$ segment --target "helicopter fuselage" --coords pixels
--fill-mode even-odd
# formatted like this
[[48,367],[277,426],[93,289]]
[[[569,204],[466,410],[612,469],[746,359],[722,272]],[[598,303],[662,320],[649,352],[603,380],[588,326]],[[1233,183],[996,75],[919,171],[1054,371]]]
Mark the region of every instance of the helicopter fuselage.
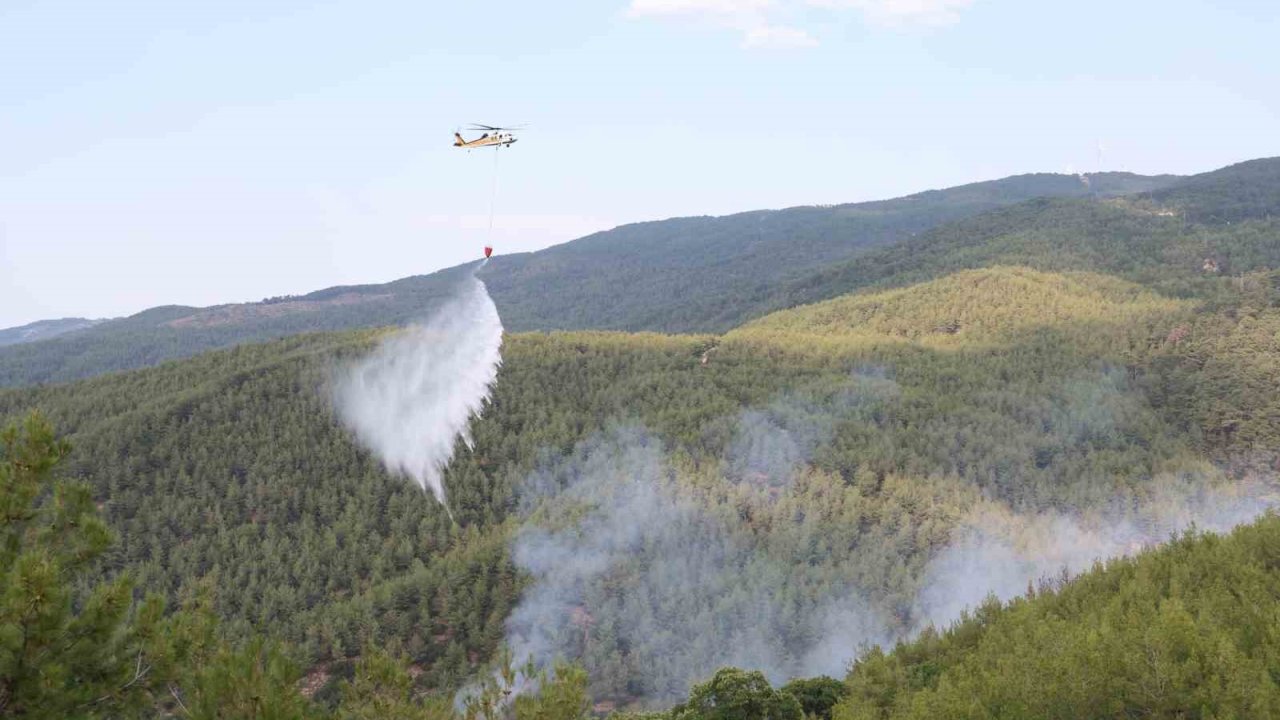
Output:
[[518,140],[513,134],[505,132],[499,132],[497,133],[486,133],[475,139],[471,140],[466,140],[459,134],[455,134],[455,138],[454,147],[472,148],[493,146],[510,145]]

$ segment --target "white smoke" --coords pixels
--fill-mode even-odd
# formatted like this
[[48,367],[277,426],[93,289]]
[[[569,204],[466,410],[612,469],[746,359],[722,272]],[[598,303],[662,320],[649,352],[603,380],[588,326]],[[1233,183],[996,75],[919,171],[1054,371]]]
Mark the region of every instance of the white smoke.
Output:
[[809,651],[804,674],[841,676],[868,645],[888,646],[911,639],[926,628],[946,629],[991,597],[1006,602],[1046,583],[1053,584],[1087,571],[1097,563],[1128,556],[1164,543],[1188,530],[1225,533],[1262,516],[1280,505],[1276,479],[1269,474],[1228,482],[1207,467],[1205,473],[1190,472],[1153,478],[1150,491],[1142,501],[1116,502],[1102,509],[1085,512],[1048,511],[1035,513],[1016,512],[1002,503],[986,501],[971,510],[960,522],[949,543],[928,562],[906,624],[877,625],[862,604],[855,603],[850,610],[842,609],[838,599],[833,600],[821,634],[822,642]]
[[[546,665],[559,658],[578,660],[590,671],[592,696],[657,705],[677,701],[722,665],[760,670],[775,684],[795,677],[840,676],[870,645],[890,646],[930,627],[945,628],[992,596],[1006,601],[1046,582],[1085,572],[1096,562],[1135,553],[1187,530],[1226,532],[1277,507],[1277,484],[1270,466],[1253,462],[1220,466],[1190,456],[1161,454],[1160,472],[1134,484],[1097,478],[1066,500],[1028,481],[1010,485],[1027,491],[1004,496],[981,483],[1011,451],[1032,459],[1045,446],[1060,454],[1108,448],[1146,416],[1123,371],[1107,367],[1070,377],[1036,409],[1041,434],[975,445],[969,473],[931,494],[929,484],[953,481],[924,475],[901,476],[893,490],[864,489],[824,468],[843,424],[873,433],[904,393],[890,369],[862,366],[837,387],[801,388],[738,414],[719,462],[692,459],[681,451],[668,454],[658,439],[637,426],[616,427],[581,442],[572,454],[534,472],[520,488],[525,523],[513,539],[512,558],[533,580],[507,622],[507,639],[517,657]],[[961,515],[928,507],[937,498]],[[952,530],[932,540],[938,522]]]
[[1206,477],[1159,477],[1149,498],[1134,507],[1112,507],[1093,513],[1046,512],[1035,514],[1015,514],[1000,506],[988,505],[972,511],[951,543],[931,561],[915,610],[918,628],[929,625],[943,629],[958,619],[964,610],[974,608],[990,596],[1006,602],[1039,583],[1082,573],[1098,562],[1130,555],[1166,541],[1189,529],[1222,533],[1258,518],[1278,503],[1272,478],[1213,485]]
[[425,320],[387,338],[369,357],[365,358],[341,376],[335,386],[335,403],[341,417],[361,442],[379,458],[391,472],[409,476],[447,507],[442,475],[459,436],[470,446],[469,421],[483,409],[501,362],[502,323],[484,284],[473,274],[466,277],[454,295]]
[[[763,463],[754,451],[746,453],[750,463],[798,478],[781,487],[755,484],[723,490],[740,513],[724,513],[724,497],[707,506],[706,493],[720,493],[666,453],[660,441],[638,426],[620,426],[581,442],[571,455],[532,474],[523,487],[525,512],[531,514],[513,542],[513,561],[534,580],[507,622],[507,639],[517,657],[548,665],[558,658],[577,659],[593,674],[591,691],[595,697],[641,699],[651,705],[683,699],[691,683],[704,680],[718,667],[730,665],[762,671],[775,684],[796,677],[843,676],[852,661],[871,645],[889,646],[931,626],[945,628],[992,595],[1007,601],[1043,580],[1086,571],[1094,562],[1127,555],[1165,541],[1187,528],[1223,532],[1260,516],[1276,503],[1271,479],[1229,483],[1210,466],[1151,480],[1142,497],[1086,513],[1018,513],[999,501],[980,500],[926,566],[914,596],[898,607],[877,596],[874,576],[865,587],[852,577],[831,581],[838,567],[811,564],[810,553],[827,541],[821,524],[798,518],[783,525],[752,513],[751,494],[802,491],[805,480],[792,463],[804,464],[813,424],[786,417],[798,404],[779,401],[768,412],[782,420],[763,422],[761,413],[745,412],[739,434],[767,436],[768,442],[747,442],[749,448],[770,448]],[[893,552],[885,547],[866,547],[862,552]],[[785,425],[806,438],[788,438]]]
[[814,398],[797,395],[785,395],[764,408],[747,408],[738,417],[731,444],[727,451],[728,472],[731,479],[778,486],[789,485],[796,472],[809,463],[817,449],[830,441],[839,422],[855,418],[864,420],[885,402],[897,396],[901,389],[884,367],[860,366],[851,373],[846,383],[829,396]]
[[[717,667],[733,665],[761,670],[774,682],[840,668],[847,659],[834,639],[844,641],[852,630],[863,633],[859,643],[885,642],[886,621],[851,585],[830,586],[822,569],[798,560],[789,549],[791,542],[803,548],[819,542],[814,524],[799,525],[785,543],[754,530],[750,520],[708,508],[675,478],[677,471],[659,441],[642,428],[628,424],[584,440],[567,459],[534,473],[525,484],[523,501],[534,513],[513,541],[513,560],[534,579],[507,621],[507,639],[516,658],[547,666],[557,658],[579,658],[595,675],[591,690],[598,697],[635,696],[660,705],[679,699]],[[826,628],[837,621],[843,632],[833,636]],[[606,669],[616,662],[626,662],[626,670]],[[743,499],[759,490],[742,488]],[[625,647],[625,660],[613,653]]]
[[[569,456],[534,471],[521,485],[521,506],[528,519],[512,543],[513,561],[534,580],[507,621],[507,639],[516,657],[546,665],[561,657],[577,658],[595,672],[614,663],[613,671],[596,672],[591,691],[603,697],[638,696],[657,704],[678,699],[717,666],[734,665],[762,670],[773,681],[840,668],[844,655],[831,638],[846,639],[850,630],[864,632],[861,642],[884,642],[886,622],[850,583],[831,583],[822,569],[795,556],[798,549],[822,546],[816,514],[777,533],[762,532],[750,516],[708,505],[688,477],[676,479],[691,468],[677,468],[658,439],[637,425],[620,425],[582,441]],[[840,386],[820,392],[785,394],[762,408],[747,409],[737,417],[722,469],[734,483],[725,489],[746,507],[772,504],[789,489],[804,484],[803,471],[819,447],[829,442],[840,420],[868,417],[900,390],[883,367],[859,367]],[[826,626],[838,622],[843,632],[833,636]],[[722,477],[709,469],[712,488]],[[615,648],[625,648],[625,658],[616,657]],[[805,612],[796,613],[798,597]],[[625,675],[627,688],[616,684]]]

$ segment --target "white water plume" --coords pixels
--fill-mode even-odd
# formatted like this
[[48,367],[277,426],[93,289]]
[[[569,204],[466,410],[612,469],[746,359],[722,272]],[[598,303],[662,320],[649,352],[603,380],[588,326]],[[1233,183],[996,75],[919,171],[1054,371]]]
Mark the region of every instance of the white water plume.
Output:
[[459,435],[470,446],[469,423],[487,399],[501,361],[502,326],[496,307],[483,283],[472,273],[460,284],[455,295],[439,307],[427,319],[387,338],[372,354],[348,370],[335,385],[335,403],[344,422],[391,472],[408,475],[447,507],[442,475]]

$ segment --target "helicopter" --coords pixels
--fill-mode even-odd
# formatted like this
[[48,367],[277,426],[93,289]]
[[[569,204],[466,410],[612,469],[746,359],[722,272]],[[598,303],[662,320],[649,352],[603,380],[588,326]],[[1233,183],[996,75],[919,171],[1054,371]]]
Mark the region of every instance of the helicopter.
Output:
[[484,133],[474,140],[466,140],[459,132],[455,131],[455,139],[452,146],[470,149],[481,147],[494,147],[509,146],[518,140],[512,132],[521,128],[510,128],[496,127],[479,124],[473,124],[467,129]]

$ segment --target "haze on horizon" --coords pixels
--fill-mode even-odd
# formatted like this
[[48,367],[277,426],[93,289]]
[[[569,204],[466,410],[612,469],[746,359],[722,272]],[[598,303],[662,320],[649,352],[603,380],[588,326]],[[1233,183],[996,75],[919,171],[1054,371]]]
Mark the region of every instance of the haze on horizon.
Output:
[[1027,172],[1116,170],[1189,174],[1279,152],[1280,97],[1270,90],[1280,66],[1272,47],[1280,27],[1280,8],[1260,0],[1044,4],[997,0],[619,0],[546,4],[491,2],[482,23],[464,3],[228,2],[198,7],[133,0],[111,3],[16,0],[0,6],[0,63],[22,70],[0,77],[0,328],[60,316],[116,317],[161,304],[209,305],[425,273],[475,258],[486,239],[492,156],[451,149],[451,131],[469,122],[531,124],[520,143],[502,155],[495,243],[499,253],[537,249],[625,222],[785,206],[870,200]]

